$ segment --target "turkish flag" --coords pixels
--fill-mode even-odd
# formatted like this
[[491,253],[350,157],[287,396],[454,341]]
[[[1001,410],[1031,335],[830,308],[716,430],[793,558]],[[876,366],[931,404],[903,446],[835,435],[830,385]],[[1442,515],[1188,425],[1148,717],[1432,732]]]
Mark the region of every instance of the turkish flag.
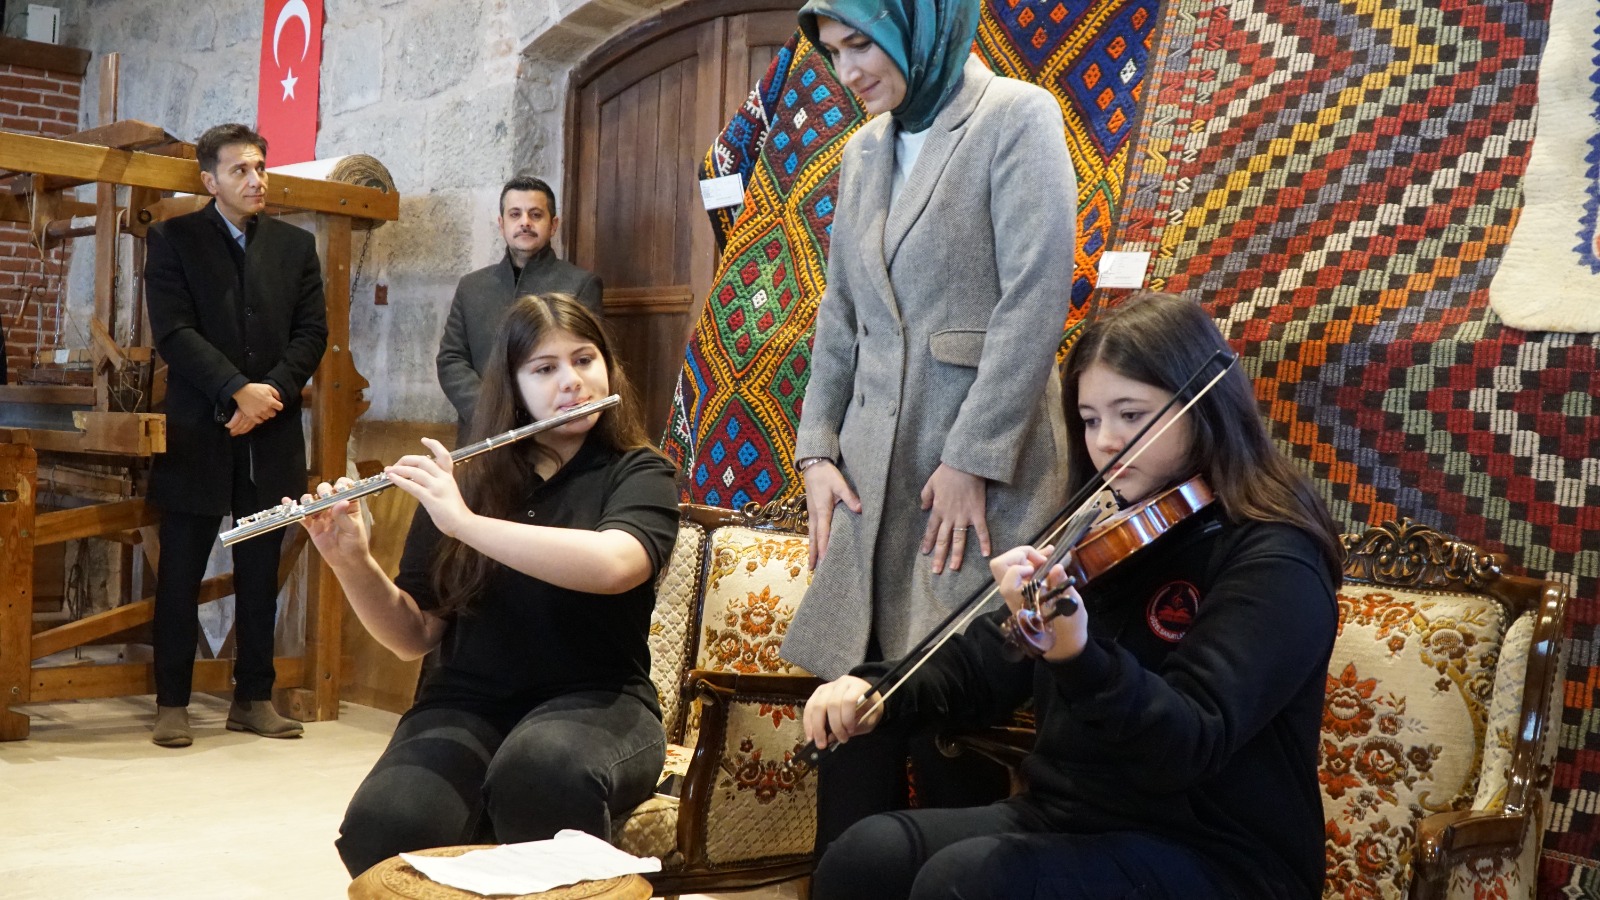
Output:
[[258,131],[268,140],[270,164],[275,166],[314,160],[319,106],[319,74],[322,48],[323,0],[266,0],[258,86]]

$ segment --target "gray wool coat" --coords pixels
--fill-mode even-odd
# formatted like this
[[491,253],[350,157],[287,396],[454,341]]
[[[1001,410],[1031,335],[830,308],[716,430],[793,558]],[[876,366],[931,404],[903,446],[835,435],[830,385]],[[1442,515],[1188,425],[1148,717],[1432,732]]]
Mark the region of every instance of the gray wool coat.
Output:
[[896,125],[882,115],[865,124],[844,150],[825,292],[818,311],[811,372],[797,434],[796,459],[821,456],[835,460],[863,503],[861,514],[836,506],[829,547],[781,648],[783,657],[825,678],[836,678],[864,660],[871,630],[885,658],[900,658],[948,612],[990,580],[974,538],[961,571],[934,575],[919,546],[927,520],[918,495],[940,462],[987,479],[986,515],[994,554],[1023,543],[1046,525],[1065,501],[1067,437],[1053,358],[1069,308],[1075,249],[1076,185],[1057,101],[1044,89],[995,75],[973,56],[965,65],[962,85],[936,118],[902,190],[891,205]]

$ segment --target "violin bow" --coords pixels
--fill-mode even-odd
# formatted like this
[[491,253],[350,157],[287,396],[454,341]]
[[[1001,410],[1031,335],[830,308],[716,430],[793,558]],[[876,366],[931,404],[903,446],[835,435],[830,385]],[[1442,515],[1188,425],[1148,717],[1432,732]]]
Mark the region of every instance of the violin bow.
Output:
[[[1238,361],[1238,355],[1225,350],[1218,350],[1197,368],[1150,421],[1071,498],[1056,517],[1027,543],[1036,547],[1041,539],[1058,544],[1044,572],[1059,563],[1088,532],[1097,519],[1092,503],[1095,497],[1129,466],[1175,422],[1216,385]],[[874,681],[858,702],[858,706],[876,696],[859,718],[868,718],[884,706],[889,698],[904,685],[927,660],[974,619],[998,591],[998,584],[992,582],[987,588],[980,588],[949,614],[886,672]],[[1163,424],[1147,444],[1144,437],[1211,367],[1219,364],[1221,369],[1183,405],[1178,414]],[[815,764],[824,751],[808,740],[796,757],[807,764]],[[831,751],[839,742],[833,741],[826,748]]]

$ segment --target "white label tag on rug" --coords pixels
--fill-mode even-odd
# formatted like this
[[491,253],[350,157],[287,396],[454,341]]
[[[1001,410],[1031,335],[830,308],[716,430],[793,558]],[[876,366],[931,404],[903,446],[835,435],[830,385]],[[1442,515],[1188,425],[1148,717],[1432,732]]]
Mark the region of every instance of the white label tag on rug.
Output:
[[742,179],[738,172],[730,175],[701,180],[699,184],[705,209],[709,210],[742,204],[744,190]]
[[1142,288],[1151,253],[1147,251],[1106,251],[1099,259],[1097,287],[1104,288]]

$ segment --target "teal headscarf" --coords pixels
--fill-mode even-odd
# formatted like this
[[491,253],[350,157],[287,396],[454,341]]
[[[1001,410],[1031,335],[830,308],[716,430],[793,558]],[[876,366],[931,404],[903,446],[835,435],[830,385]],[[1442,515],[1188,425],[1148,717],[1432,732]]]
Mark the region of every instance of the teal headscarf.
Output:
[[904,75],[907,85],[906,97],[892,113],[904,131],[915,133],[926,129],[959,86],[963,67],[970,52],[979,22],[979,0],[809,0],[798,13],[800,30],[820,50],[817,19],[821,16],[836,20],[861,32],[884,51]]

